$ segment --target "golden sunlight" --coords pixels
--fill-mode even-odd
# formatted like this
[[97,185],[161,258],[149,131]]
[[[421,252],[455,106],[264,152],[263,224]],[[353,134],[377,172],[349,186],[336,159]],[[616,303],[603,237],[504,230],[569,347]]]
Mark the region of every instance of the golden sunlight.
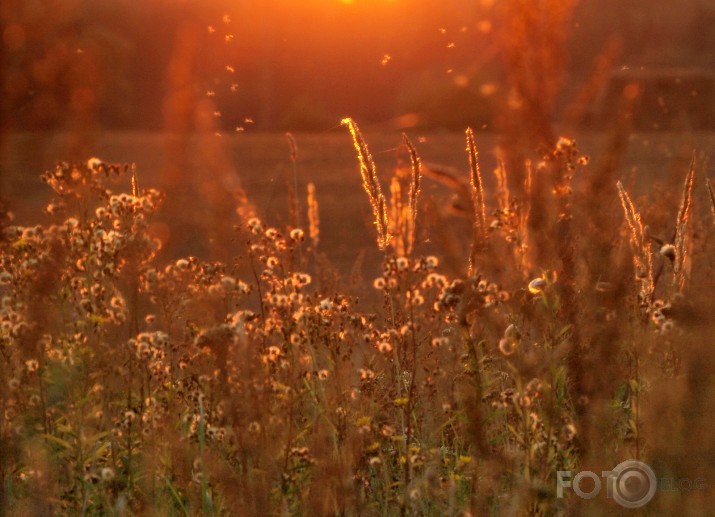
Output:
[[611,515],[642,507],[638,515],[704,515],[715,506],[715,412],[715,295],[715,176],[709,156],[715,148],[715,0],[117,0],[0,0],[0,515],[402,515]]
[[394,3],[398,0],[339,0],[340,3],[347,5],[352,5],[360,3],[360,4],[364,4],[367,2],[371,2],[376,3],[374,2],[385,3]]

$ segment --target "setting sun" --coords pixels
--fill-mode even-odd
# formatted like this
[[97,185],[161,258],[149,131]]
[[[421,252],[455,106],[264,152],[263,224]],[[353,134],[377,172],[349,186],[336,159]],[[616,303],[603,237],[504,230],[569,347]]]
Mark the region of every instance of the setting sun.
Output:
[[359,4],[368,4],[373,3],[371,4],[382,3],[393,3],[399,1],[397,0],[337,0],[346,5],[361,3]]

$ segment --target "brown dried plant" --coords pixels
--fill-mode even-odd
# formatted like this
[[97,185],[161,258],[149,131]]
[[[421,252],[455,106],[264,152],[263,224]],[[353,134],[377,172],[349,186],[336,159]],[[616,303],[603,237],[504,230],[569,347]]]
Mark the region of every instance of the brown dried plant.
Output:
[[407,206],[403,203],[402,192],[398,170],[391,180],[390,187],[390,206],[388,226],[389,233],[392,237],[390,242],[395,251],[398,256],[405,256],[407,247],[407,230],[406,225],[409,218],[408,210]]
[[523,238],[522,246],[525,254],[528,249],[529,233],[529,220],[531,209],[531,203],[532,195],[531,197],[533,178],[533,168],[530,160],[526,160],[525,164],[526,174],[524,181],[524,207],[520,215],[520,226],[522,230]]
[[470,180],[473,212],[474,216],[473,237],[469,268],[470,275],[474,273],[474,263],[477,251],[486,238],[487,234],[486,211],[483,184],[478,159],[478,153],[473,130],[467,127],[466,133],[467,147],[470,169]]
[[469,186],[458,177],[461,175],[459,170],[442,164],[430,163],[423,163],[421,169],[425,175],[449,188],[454,193],[454,199],[447,207],[449,211],[460,217],[472,219],[472,214],[468,207],[471,205],[471,194]]
[[137,181],[136,166],[134,163],[131,168],[132,173],[131,180],[131,186],[132,194],[134,197],[138,197],[139,195],[138,185]]
[[292,227],[296,228],[300,226],[300,210],[298,196],[297,162],[298,147],[297,143],[292,133],[286,131],[285,135],[289,146],[290,154],[292,178],[288,191],[289,193],[289,205],[290,209],[289,218]]
[[403,142],[410,156],[409,185],[407,200],[403,199],[403,188],[402,181],[407,174],[406,169],[399,166],[391,181],[390,190],[391,194],[390,201],[389,232],[391,236],[391,244],[397,256],[407,256],[412,254],[414,248],[417,214],[417,205],[421,184],[421,163],[414,147],[407,136],[403,134]]
[[504,125],[516,127],[521,123],[527,135],[539,146],[551,149],[556,140],[550,121],[556,106],[556,97],[562,86],[566,68],[566,59],[563,51],[568,32],[567,28],[576,4],[576,0],[508,0],[500,4],[504,23],[504,54],[510,91],[509,97],[510,115],[504,118]]
[[642,303],[650,303],[654,292],[653,269],[648,237],[644,229],[640,215],[636,209],[630,197],[619,180],[617,186],[620,200],[624,211],[625,217],[629,230],[629,238],[633,255],[633,261],[637,280],[640,282],[640,297]]
[[383,250],[387,247],[390,237],[388,229],[387,202],[382,192],[374,161],[370,153],[367,145],[356,123],[350,118],[345,118],[340,122],[348,128],[353,140],[353,144],[357,153],[360,166],[360,171],[363,182],[363,186],[368,195],[373,211],[375,224],[377,228],[377,243],[379,248]]
[[687,228],[691,210],[692,200],[692,191],[694,179],[695,165],[695,155],[693,155],[685,181],[679,209],[677,214],[674,245],[674,259],[673,263],[674,271],[674,280],[679,290],[683,289],[685,281],[685,275],[687,254]]
[[[692,326],[689,307],[678,300],[654,300],[649,235],[628,193],[618,184],[642,295],[648,305],[649,329],[616,312],[626,298],[619,285],[599,281],[591,297],[584,289],[574,298],[562,287],[566,265],[544,246],[556,268],[524,282],[524,266],[505,260],[494,232],[518,239],[530,209],[500,187],[505,204],[492,212],[496,217],[489,248],[479,249],[479,278],[443,275],[445,249],[437,243],[438,256],[394,256],[403,234],[394,236],[371,295],[356,283],[360,297],[293,267],[305,236],[302,229],[270,227],[254,216],[237,227],[248,253],[226,262],[204,262],[194,257],[158,261],[161,244],[147,232],[162,196],[148,187],[138,197],[111,193],[104,184],[123,169],[92,160],[87,164],[64,164],[45,176],[48,183],[70,200],[83,199],[62,223],[31,226],[8,225],[0,233],[0,405],[4,422],[0,428],[0,454],[8,468],[0,470],[0,507],[26,515],[111,513],[128,499],[131,513],[184,514],[305,515],[484,515],[498,512],[498,501],[516,494],[515,514],[548,515],[581,510],[575,497],[555,504],[554,471],[578,469],[604,448],[587,449],[592,441],[616,448],[603,461],[641,451],[643,429],[661,454],[673,445],[676,434],[656,419],[678,399],[639,397],[645,386],[677,386],[686,394],[707,376],[707,363],[679,343],[706,343],[713,325],[703,316]],[[413,231],[421,177],[416,152],[412,169],[401,167],[393,186],[393,201],[405,226]],[[692,229],[692,165],[677,220],[681,232]],[[319,226],[315,186],[308,184],[308,218],[313,249],[318,244]],[[692,419],[713,401],[706,399],[682,408],[682,421],[703,427],[706,420]],[[681,361],[689,375],[673,376],[669,368]],[[316,275],[327,262],[312,252]],[[525,193],[530,198],[531,166],[527,161]],[[574,247],[578,259],[587,259],[587,248]],[[665,363],[659,377],[654,360]],[[490,260],[504,267],[490,272]],[[497,172],[505,186],[506,167]],[[608,381],[593,381],[592,370]]]
[[510,203],[510,193],[508,185],[508,178],[506,168],[503,157],[499,156],[497,167],[494,169],[494,173],[496,181],[496,197],[498,206],[500,210],[505,211],[509,209]]
[[416,227],[417,225],[417,207],[418,199],[421,189],[421,161],[417,153],[415,148],[405,133],[403,135],[403,142],[407,149],[410,157],[411,169],[411,176],[410,187],[408,195],[409,199],[409,221],[407,247],[407,252],[411,253],[414,247]]
[[706,185],[709,195],[711,214],[713,218],[713,222],[715,225],[715,193],[713,192],[713,188],[709,179],[710,178],[706,178]]
[[410,227],[411,223],[410,208],[403,198],[403,188],[399,170],[391,179],[390,190],[390,204],[388,222],[388,232],[390,236],[390,245],[397,256],[406,256],[410,254],[412,243],[410,243]]
[[309,234],[314,250],[317,246],[319,241],[320,229],[319,207],[317,199],[315,195],[315,186],[312,182],[307,185],[307,198],[308,212]]

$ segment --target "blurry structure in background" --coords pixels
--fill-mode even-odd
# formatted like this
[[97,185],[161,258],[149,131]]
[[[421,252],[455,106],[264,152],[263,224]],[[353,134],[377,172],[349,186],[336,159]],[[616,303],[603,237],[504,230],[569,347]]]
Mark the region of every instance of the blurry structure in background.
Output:
[[166,95],[163,103],[164,129],[167,159],[161,172],[161,182],[167,192],[167,211],[176,215],[171,225],[182,230],[166,237],[173,249],[195,251],[201,242],[204,247],[199,253],[222,259],[227,251],[225,236],[230,235],[237,201],[243,194],[238,174],[221,139],[221,112],[215,100],[215,91],[203,89],[202,69],[206,50],[203,37],[205,30],[198,19],[191,18],[195,11],[194,6],[186,5],[183,22],[177,27],[165,80]]
[[[116,120],[114,109],[121,110],[122,85],[126,84],[122,60],[116,52],[121,47],[121,37],[95,24],[81,2],[64,0],[29,2],[25,0],[3,0],[0,10],[0,155],[4,153],[5,135],[10,132],[29,131],[35,133],[64,130],[70,134],[63,159],[86,159],[91,153],[93,131],[102,125],[101,118],[104,112],[109,120]],[[32,140],[24,141],[26,148],[12,149],[15,154],[35,157],[43,154],[45,142]],[[6,170],[0,172],[0,192],[8,194]],[[20,190],[27,190],[32,178],[20,178]]]
[[166,91],[163,106],[163,111],[165,123],[164,129],[167,139],[167,148],[170,161],[166,166],[164,173],[164,179],[168,185],[177,184],[189,168],[189,153],[190,137],[194,130],[199,94],[196,82],[196,62],[199,58],[199,28],[196,23],[186,21],[177,28],[173,41],[173,48],[166,72]]
[[555,136],[552,132],[551,125],[557,105],[557,95],[561,92],[567,69],[567,57],[565,43],[570,35],[570,28],[575,0],[547,0],[539,2],[527,0],[504,0],[501,21],[507,30],[501,42],[504,55],[505,85],[508,90],[505,96],[505,109],[500,111],[500,126],[513,137],[518,134],[532,137],[534,146],[550,149],[555,143]]
[[625,102],[630,104],[630,116],[633,129],[639,131],[680,131],[684,130],[707,131],[715,130],[715,70],[696,68],[657,68],[621,69],[614,71],[599,103],[595,105],[594,122],[598,128],[607,128],[612,126]]
[[[120,99],[126,96],[129,80],[125,48],[130,42],[127,34],[122,34],[96,18],[83,2],[65,0],[29,2],[22,0],[5,0],[0,11],[3,43],[2,78],[3,95],[0,106],[5,127],[10,130],[28,130],[35,131],[64,129],[88,133],[102,122],[116,123],[121,120],[123,107]],[[110,5],[104,9],[107,14],[113,10]],[[79,141],[77,151],[82,151]]]

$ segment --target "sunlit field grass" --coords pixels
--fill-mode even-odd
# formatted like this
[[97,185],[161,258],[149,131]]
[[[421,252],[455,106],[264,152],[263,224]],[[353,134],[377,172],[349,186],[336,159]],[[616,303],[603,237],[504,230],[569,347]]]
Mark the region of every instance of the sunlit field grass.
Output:
[[[490,134],[363,134],[351,120],[327,134],[254,134],[190,137],[179,146],[164,134],[110,134],[95,140],[92,158],[54,165],[68,145],[62,137],[13,136],[6,141],[4,183],[13,214],[4,213],[0,246],[0,476],[0,509],[16,515],[711,515],[715,475],[713,314],[715,209],[708,158],[715,142],[712,134],[642,133],[619,142],[607,134],[588,133],[559,138],[552,148],[517,157],[496,151],[500,141]],[[650,503],[630,511],[603,490],[593,499],[580,499],[570,487],[559,496],[557,471],[608,471],[627,459],[650,464],[660,484]]]
[[[185,157],[174,156],[168,135],[154,132],[105,132],[95,136],[91,145],[92,153],[111,163],[136,163],[141,183],[163,190],[184,186],[194,193],[194,208],[209,206],[214,201],[196,187],[210,178],[222,178],[220,191],[229,199],[232,187],[241,184],[268,224],[283,226],[289,222],[288,210],[289,186],[293,184],[293,169],[285,134],[256,132],[188,137]],[[297,133],[297,183],[303,197],[308,183],[315,184],[325,216],[321,222],[322,250],[341,271],[350,272],[357,251],[373,252],[372,215],[363,193],[351,143],[339,128],[321,133]],[[648,194],[655,183],[674,185],[680,181],[682,164],[689,160],[694,148],[707,155],[715,151],[715,136],[710,133],[689,133],[648,132],[629,134],[622,152],[613,158],[613,137],[606,132],[582,131],[568,132],[575,139],[580,152],[591,157],[590,175],[608,167],[612,159],[616,160],[617,176],[627,182],[636,196]],[[58,155],[69,159],[74,140],[67,134],[13,134],[6,139],[3,152],[4,189],[12,199],[23,199],[12,207],[19,219],[31,224],[43,222],[42,208],[52,195],[38,180],[38,174],[55,166]],[[444,132],[410,133],[425,164],[448,169],[468,183],[468,165],[463,134]],[[366,132],[381,177],[386,184],[400,160],[400,132]],[[423,184],[425,201],[433,201],[458,234],[465,231],[464,220],[450,209],[455,191],[428,175]],[[498,136],[491,133],[476,134],[488,197],[493,200],[495,179],[491,172],[497,165]],[[180,231],[173,236],[164,234],[164,248],[175,254],[209,252],[201,242],[188,243]],[[187,230],[182,211],[164,208],[154,219]],[[201,150],[218,143],[222,147],[218,158],[222,172],[216,175],[205,162],[208,153]],[[183,159],[188,164],[181,177],[168,177],[166,171]],[[585,174],[574,179],[576,187],[582,184]],[[78,159],[87,153],[74,151]],[[198,217],[193,217],[193,224],[201,224]],[[121,185],[128,188],[127,178]],[[428,218],[421,227],[431,223]]]

